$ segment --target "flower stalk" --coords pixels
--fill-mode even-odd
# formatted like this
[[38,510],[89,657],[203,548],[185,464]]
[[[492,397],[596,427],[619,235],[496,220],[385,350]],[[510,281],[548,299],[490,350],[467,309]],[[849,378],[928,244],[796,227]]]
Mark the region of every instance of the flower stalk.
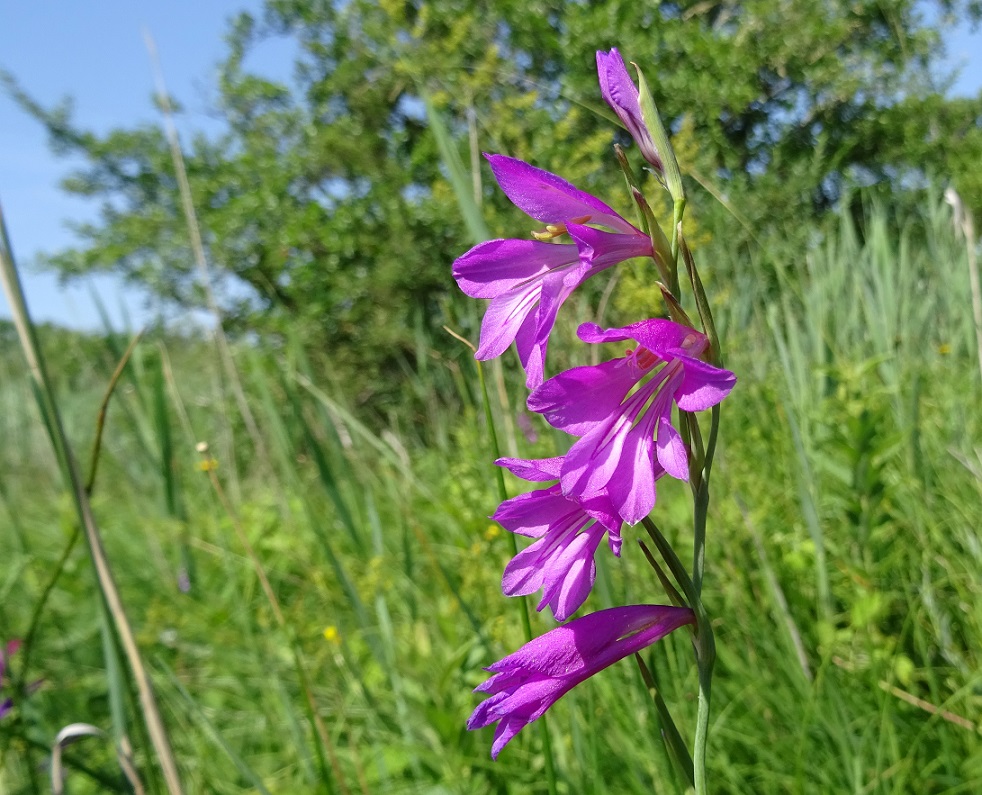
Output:
[[[672,200],[672,228],[666,237],[626,151],[615,145],[615,155],[637,209],[638,227],[625,220],[602,200],[580,190],[558,176],[502,155],[485,155],[500,187],[514,204],[546,227],[524,240],[497,239],[477,245],[454,262],[453,275],[467,296],[490,299],[475,357],[481,361],[501,355],[514,342],[530,393],[527,408],[573,438],[566,454],[549,459],[498,458],[497,464],[538,487],[512,498],[501,492],[501,504],[493,516],[510,534],[514,556],[504,569],[501,589],[506,596],[526,596],[541,590],[538,611],[547,608],[561,625],[526,644],[486,669],[493,675],[476,690],[488,694],[467,722],[470,730],[495,725],[492,758],[525,726],[541,718],[567,691],[625,657],[635,655],[648,693],[660,718],[667,755],[698,795],[709,792],[707,768],[712,678],[716,656],[711,620],[702,598],[705,579],[710,475],[718,441],[721,404],[736,384],[736,376],[721,366],[722,354],[710,304],[682,227],[687,201],[679,165],[641,69],[635,86],[617,49],[596,53],[601,94],[631,135],[638,152]],[[660,315],[615,329],[582,322],[576,336],[591,345],[617,344],[623,355],[548,376],[545,354],[557,316],[566,298],[586,280],[635,257],[653,263],[665,303]],[[623,534],[639,523],[646,530],[655,548],[638,543],[668,604],[615,607],[575,617],[588,600],[597,572],[595,560],[605,541],[616,558],[621,556]],[[672,718],[663,694],[639,652],[682,626],[690,626],[698,684],[695,730],[691,755]],[[693,502],[692,563],[688,568],[651,518],[661,480],[688,481]],[[697,309],[698,327],[684,307],[683,286]],[[704,434],[699,416],[711,409],[708,434]],[[519,552],[516,535],[534,540]]]

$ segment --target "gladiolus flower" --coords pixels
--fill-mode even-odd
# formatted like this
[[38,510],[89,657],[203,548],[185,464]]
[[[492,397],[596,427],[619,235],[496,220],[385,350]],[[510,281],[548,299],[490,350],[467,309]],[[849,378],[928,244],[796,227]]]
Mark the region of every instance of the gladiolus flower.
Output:
[[[534,234],[535,240],[497,239],[477,245],[453,262],[453,275],[463,292],[471,297],[492,299],[482,323],[477,359],[486,360],[500,356],[514,340],[527,378],[527,386],[532,389],[542,384],[548,340],[560,307],[574,289],[595,274],[632,257],[653,256],[650,239],[606,204],[555,175],[515,159],[500,155],[486,155],[500,187],[514,204],[536,220],[547,225],[545,230]],[[546,242],[567,233],[574,243]],[[594,228],[586,223],[606,227],[612,232]]]
[[563,495],[585,502],[604,495],[624,521],[634,525],[650,512],[656,500],[655,481],[665,473],[688,481],[688,455],[680,435],[671,423],[672,403],[688,413],[716,406],[733,389],[736,379],[732,372],[711,365],[699,358],[710,345],[705,334],[668,320],[655,319],[605,331],[590,322],[578,327],[579,339],[591,343],[634,340],[639,346],[622,357],[593,366],[575,367],[548,380],[529,396],[528,409],[543,414],[552,426],[581,437],[570,449],[562,463],[560,479]]
[[596,57],[600,87],[603,98],[615,112],[638,146],[643,156],[660,174],[664,172],[663,162],[641,113],[638,90],[628,72],[620,53],[616,48],[612,48],[609,54],[598,50]]
[[[502,503],[492,518],[511,532],[538,540],[515,556],[505,567],[502,582],[503,593],[508,596],[525,596],[542,589],[542,598],[536,610],[550,607],[556,620],[564,621],[576,612],[589,595],[596,578],[595,552],[606,533],[611,552],[619,556],[622,542],[620,531],[622,522],[604,494],[584,503],[564,496],[558,483],[549,487],[517,496]],[[537,460],[499,459],[496,463],[522,478],[534,482],[559,480],[562,458]]]
[[579,618],[540,636],[486,669],[494,674],[474,691],[491,694],[474,711],[467,723],[467,729],[474,730],[497,723],[491,752],[495,760],[503,748],[520,730],[543,715],[557,700],[578,684],[616,662],[649,646],[683,625],[695,623],[694,613],[688,608],[657,605],[638,605],[607,609]]

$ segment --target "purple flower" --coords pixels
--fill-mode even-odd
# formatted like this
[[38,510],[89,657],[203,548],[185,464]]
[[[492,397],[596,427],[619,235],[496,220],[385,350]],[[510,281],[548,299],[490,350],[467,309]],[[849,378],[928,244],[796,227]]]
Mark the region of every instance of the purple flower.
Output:
[[655,319],[605,331],[590,322],[578,327],[579,339],[591,343],[634,340],[639,346],[622,357],[593,366],[575,367],[548,380],[529,396],[528,409],[543,414],[552,426],[581,437],[563,459],[560,476],[562,493],[585,503],[603,494],[623,520],[634,525],[650,512],[656,500],[655,481],[666,473],[683,480],[688,480],[688,456],[680,435],[670,422],[673,402],[682,410],[692,412],[707,409],[721,402],[737,382],[733,373],[709,364],[700,358],[710,344],[703,333],[668,320]]
[[[492,517],[510,532],[539,539],[515,556],[505,567],[502,582],[503,593],[508,596],[525,596],[542,589],[542,598],[536,610],[549,606],[557,621],[564,621],[577,611],[589,595],[596,578],[595,552],[606,533],[611,552],[619,556],[622,542],[620,531],[622,522],[605,495],[601,494],[589,501],[582,502],[564,496],[558,483],[547,488],[526,493],[503,502]],[[504,458],[496,462],[521,478],[535,482],[559,479],[563,458],[530,460]]]
[[[500,187],[514,204],[536,220],[547,225],[545,232],[535,233],[536,240],[496,239],[477,245],[453,262],[453,275],[463,292],[472,297],[492,299],[483,321],[476,359],[485,360],[500,356],[514,340],[531,389],[542,384],[548,339],[560,307],[574,289],[596,273],[633,257],[652,256],[651,239],[601,201],[557,176],[516,159],[500,155],[486,155]],[[574,242],[558,244],[546,241],[566,233]],[[586,223],[607,227],[610,231],[593,228]]]
[[466,724],[471,731],[498,722],[490,755],[495,759],[507,743],[523,728],[540,717],[561,697],[579,683],[616,662],[647,647],[681,626],[695,622],[694,614],[689,608],[655,605],[636,605],[603,610],[572,621],[539,637],[487,668],[493,675],[474,691],[492,695],[476,708]]
[[638,146],[643,156],[660,174],[665,172],[661,157],[653,141],[649,130],[642,117],[639,100],[639,92],[628,72],[621,56],[616,48],[612,48],[609,54],[602,51],[596,53],[599,80],[602,96],[615,112]]

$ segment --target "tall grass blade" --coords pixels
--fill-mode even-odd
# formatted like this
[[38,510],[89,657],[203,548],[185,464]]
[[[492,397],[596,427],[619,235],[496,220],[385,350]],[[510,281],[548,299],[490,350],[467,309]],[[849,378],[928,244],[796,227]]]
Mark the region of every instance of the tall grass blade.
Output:
[[173,795],[183,792],[180,778],[165,727],[157,706],[150,679],[144,665],[111,570],[83,481],[62,423],[51,382],[46,368],[35,328],[31,320],[14,260],[3,214],[0,207],[0,276],[43,415],[46,419],[51,441],[62,468],[68,475],[68,484],[89,548],[90,556],[99,585],[126,653],[132,675],[136,681],[143,716],[169,791]]
[[454,144],[443,116],[436,108],[429,94],[425,90],[421,92],[427,113],[429,127],[434,137],[442,160],[444,164],[472,243],[476,244],[490,239],[491,235],[488,229],[480,207],[474,197],[473,184]]
[[204,710],[197,703],[175,674],[163,660],[157,658],[154,663],[160,667],[182,699],[195,720],[200,722],[215,745],[223,752],[245,781],[262,795],[272,795],[261,779],[229,744]]

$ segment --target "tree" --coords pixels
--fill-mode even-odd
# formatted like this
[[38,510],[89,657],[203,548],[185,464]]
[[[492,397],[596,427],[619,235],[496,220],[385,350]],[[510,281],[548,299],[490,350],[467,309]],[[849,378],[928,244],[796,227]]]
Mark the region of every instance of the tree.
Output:
[[[981,100],[946,101],[933,74],[941,54],[942,20],[978,19],[979,2],[938,1],[938,20],[924,18],[925,4],[909,0],[626,2],[407,0],[268,0],[261,20],[241,14],[230,31],[215,109],[226,122],[226,134],[212,140],[199,135],[185,148],[188,174],[211,266],[223,281],[223,304],[230,329],[272,334],[296,333],[325,349],[364,401],[399,400],[401,371],[418,366],[420,331],[440,355],[449,355],[450,341],[436,334],[453,293],[448,264],[469,245],[427,124],[422,97],[425,92],[453,123],[465,162],[475,163],[476,148],[519,156],[610,196],[598,182],[614,135],[596,86],[594,50],[617,45],[629,59],[644,65],[660,109],[682,140],[691,176],[737,206],[753,229],[801,227],[834,204],[849,181],[892,184],[911,169],[961,167],[979,152]],[[76,128],[64,108],[44,109],[9,82],[24,108],[43,123],[57,149],[84,157],[88,165],[65,181],[65,190],[104,201],[100,223],[79,228],[80,245],[49,257],[48,265],[67,278],[109,269],[187,307],[203,306],[164,135],[155,127],[119,130],[101,138]],[[287,36],[296,43],[295,81],[288,86],[247,71],[250,50],[268,36]],[[486,182],[476,186],[493,233],[514,235],[529,227]],[[960,187],[969,206],[982,206],[981,196],[974,175]],[[957,159],[948,145],[961,141]]]

